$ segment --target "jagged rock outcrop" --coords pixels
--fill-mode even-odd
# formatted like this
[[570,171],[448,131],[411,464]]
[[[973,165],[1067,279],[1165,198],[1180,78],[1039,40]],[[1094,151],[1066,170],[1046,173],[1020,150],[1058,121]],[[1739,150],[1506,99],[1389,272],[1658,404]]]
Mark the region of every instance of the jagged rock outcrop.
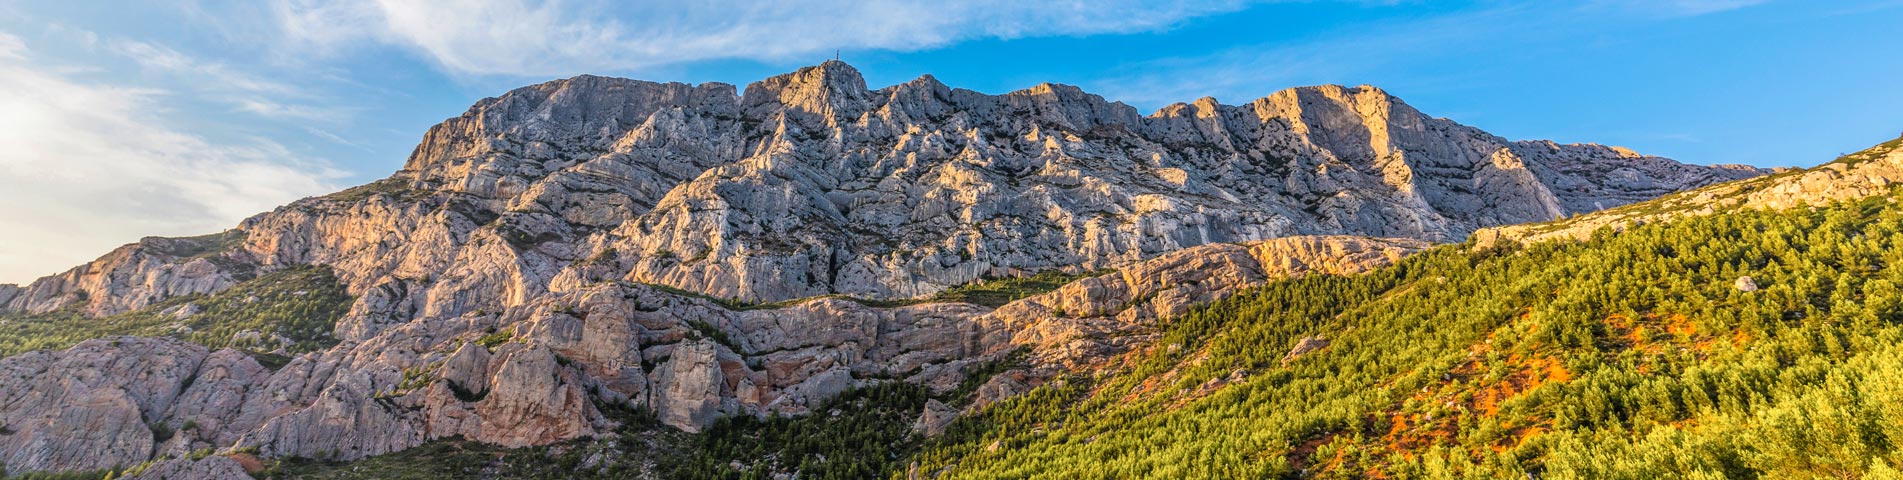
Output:
[[[1313,272],[1347,274],[1377,267],[1424,246],[1422,241],[1300,236],[1240,245],[1206,245],[1129,266],[1118,274],[1094,277],[994,310],[966,303],[936,303],[880,308],[841,298],[819,298],[773,309],[733,310],[712,301],[618,281],[550,295],[505,311],[413,322],[384,329],[369,339],[297,357],[274,372],[232,349],[213,352],[174,340],[127,337],[93,340],[63,352],[36,352],[0,360],[0,395],[0,412],[15,433],[0,437],[11,464],[29,469],[62,470],[134,464],[159,456],[180,457],[200,448],[257,447],[263,455],[350,459],[417,446],[432,439],[454,436],[506,446],[527,446],[601,434],[612,428],[603,408],[651,409],[664,423],[692,432],[725,415],[798,414],[845,389],[888,378],[902,378],[945,391],[958,383],[966,367],[1026,347],[1045,368],[986,383],[978,393],[990,402],[1027,390],[1058,368],[1136,345],[1145,328],[1186,308],[1265,281]],[[1076,305],[1074,314],[1052,317],[1050,305]],[[64,408],[58,405],[98,405],[97,411]]]
[[1327,347],[1331,343],[1324,337],[1315,336],[1311,337],[1305,337],[1298,341],[1296,345],[1279,361],[1281,365],[1286,366],[1291,362],[1305,355]]
[[[432,439],[454,436],[506,446],[528,446],[599,434],[612,427],[599,408],[651,408],[666,423],[692,432],[727,414],[797,413],[869,378],[891,378],[963,358],[968,350],[958,330],[987,309],[971,304],[931,304],[879,309],[840,299],[818,299],[781,309],[734,311],[708,300],[663,292],[641,285],[613,283],[546,298],[502,313],[394,326],[366,341],[300,356],[273,373],[235,350],[210,351],[173,340],[128,337],[89,341],[68,351],[31,353],[0,360],[1,381],[0,414],[13,433],[0,437],[10,465],[29,470],[65,470],[137,464],[155,455],[181,455],[203,447],[253,446],[266,455],[350,459],[412,447]],[[96,412],[61,405],[95,406]]]
[[1529,244],[1562,239],[1586,240],[1602,228],[1618,230],[1634,225],[1688,216],[1698,216],[1742,209],[1762,209],[1775,210],[1868,198],[1888,193],[1903,182],[1903,139],[1886,142],[1809,169],[1783,169],[1777,174],[1697,189],[1622,208],[1616,208],[1554,222],[1494,227],[1477,231],[1474,236],[1477,244],[1483,248],[1506,242]]
[[655,401],[662,413],[661,422],[690,431],[697,431],[728,407],[725,401],[732,395],[722,395],[725,384],[725,370],[719,357],[719,351],[711,340],[702,339],[675,346],[655,382]]
[[205,348],[171,340],[128,337],[89,340],[63,352],[36,351],[0,360],[0,422],[0,460],[12,472],[100,469],[135,465],[149,460],[174,429],[158,421],[171,411],[208,354]]
[[1204,243],[1255,240],[1298,234],[1345,233],[1442,241],[1458,239],[1481,226],[1548,220],[1689,187],[1757,175],[1756,169],[1693,167],[1608,147],[1505,141],[1470,128],[1427,117],[1377,89],[1328,86],[1288,90],[1239,108],[1203,101],[1140,117],[1134,109],[1064,86],[1047,85],[994,97],[945,87],[928,78],[871,92],[848,66],[829,64],[795,73],[788,85],[824,85],[790,94],[771,81],[748,88],[745,112],[769,112],[756,97],[803,99],[765,118],[774,132],[748,157],[718,166],[676,189],[612,236],[616,252],[635,255],[628,278],[752,301],[837,293],[882,298],[924,295],[992,272],[1067,267],[1102,268]]
[[169,297],[216,292],[255,275],[255,264],[245,252],[235,249],[232,241],[244,234],[238,230],[204,236],[183,238],[147,237],[136,243],[123,246],[94,261],[59,274],[43,278],[25,286],[0,285],[0,312],[44,313],[72,305],[87,315],[102,316],[138,309]]
[[912,426],[913,431],[930,437],[942,434],[959,415],[959,411],[946,404],[935,399],[929,399]]
[[250,267],[327,263],[366,300],[343,333],[358,340],[392,322],[516,305],[545,292],[616,279],[663,284],[725,298],[764,302],[841,292],[867,298],[913,298],[989,275],[1057,268],[1103,268],[1195,245],[1307,234],[1351,234],[1442,241],[1461,239],[1476,228],[1557,218],[1761,173],[1745,166],[1694,167],[1613,147],[1510,141],[1420,112],[1373,86],[1292,88],[1238,107],[1203,99],[1141,116],[1133,108],[1062,85],[1044,85],[996,96],[952,88],[928,77],[872,91],[849,65],[829,62],[737,89],[723,84],[691,85],[584,76],[527,87],[487,100],[431,129],[402,170],[391,178],[331,196],[308,199],[246,221],[236,230],[227,268],[166,257],[152,239],[69,273],[30,284],[6,309],[41,313],[86,297],[92,314],[117,313],[166,296],[218,289]]
[[1193,306],[1226,298],[1238,290],[1271,281],[1311,274],[1355,274],[1386,266],[1429,245],[1418,240],[1333,236],[1306,236],[1275,239],[1245,244],[1213,244],[1186,249],[1123,268],[1116,273],[1079,280],[1051,292],[1008,304],[975,320],[982,348],[989,357],[1017,347],[1030,347],[1029,361],[1043,376],[1104,366],[1135,347],[1152,343],[1156,321],[1184,313]]
[[[798,414],[847,388],[897,378],[948,391],[971,365],[1026,348],[1033,367],[980,389],[995,398],[1023,391],[1062,369],[1091,365],[1143,345],[1156,321],[1264,281],[1315,272],[1347,274],[1386,264],[1431,242],[1461,239],[1479,227],[1550,219],[1759,173],[1749,168],[1691,166],[1610,147],[1510,141],[1419,112],[1374,87],[1295,88],[1237,107],[1203,99],[1146,115],[1071,87],[1049,84],[998,96],[951,88],[929,77],[872,91],[849,65],[830,62],[747,86],[664,84],[586,75],[517,89],[432,128],[401,170],[388,179],[259,214],[224,234],[186,239],[145,239],[78,268],[20,287],[0,286],[0,313],[39,313],[75,307],[94,317],[138,309],[169,297],[217,291],[262,273],[299,265],[328,265],[356,299],[333,333],[340,344],[268,370],[246,354],[149,339],[96,340],[63,352],[37,352],[0,360],[0,416],[11,433],[0,436],[0,458],[13,470],[94,468],[183,455],[200,448],[257,447],[261,455],[354,459],[454,436],[506,446],[539,445],[608,432],[614,409],[648,409],[668,425],[692,432],[725,415]],[[768,310],[733,309],[709,298],[769,301],[842,294],[865,299],[920,298],[985,276],[1116,267],[1120,270],[993,310],[959,302],[879,308],[835,295]]]

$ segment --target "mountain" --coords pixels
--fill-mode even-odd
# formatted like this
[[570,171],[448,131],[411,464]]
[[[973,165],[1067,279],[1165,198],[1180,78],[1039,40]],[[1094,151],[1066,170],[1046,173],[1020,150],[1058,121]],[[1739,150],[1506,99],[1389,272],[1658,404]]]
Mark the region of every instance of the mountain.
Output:
[[[458,439],[509,448],[562,444],[657,424],[644,438],[735,428],[721,418],[805,414],[844,398],[929,398],[919,430],[934,431],[1081,370],[1117,371],[1121,359],[1157,350],[1176,317],[1278,279],[1366,272],[1485,227],[1547,221],[1767,172],[1745,166],[1696,167],[1613,147],[1509,141],[1417,111],[1375,87],[1292,88],[1239,107],[1204,99],[1141,116],[1133,108],[1057,84],[993,96],[947,87],[928,77],[873,91],[844,63],[828,62],[747,86],[666,84],[585,76],[517,89],[432,128],[401,170],[389,178],[252,217],[230,231],[193,238],[150,238],[24,287],[0,286],[0,328],[23,333],[0,344],[0,459],[13,471],[105,469],[163,459],[157,470],[230,467],[199,453],[211,448],[240,458],[350,460]],[[855,394],[909,385],[924,393]]]
[[[1351,234],[1454,242],[1480,227],[1549,220],[1762,173],[1749,167],[1693,167],[1615,147],[1507,141],[1472,128],[1426,116],[1376,88],[1325,86],[1285,90],[1243,106],[1218,105],[1213,99],[1169,106],[1149,116],[1067,86],[1047,85],[996,96],[943,86],[930,77],[869,91],[857,71],[842,63],[830,62],[752,84],[741,96],[725,84],[685,85],[585,76],[517,89],[430,129],[401,172],[371,185],[303,201],[245,221],[235,232],[211,239],[149,239],[81,268],[28,285],[5,304],[13,311],[47,312],[87,296],[87,313],[107,316],[179,294],[216,291],[262,268],[302,264],[334,265],[352,289],[418,292],[434,299],[407,305],[425,315],[451,315],[478,308],[476,296],[521,300],[579,285],[614,279],[666,285],[719,297],[759,303],[835,293],[883,299],[920,297],[982,278],[1061,268],[1101,269],[1189,246],[1307,234]],[[383,320],[411,315],[388,311]]]

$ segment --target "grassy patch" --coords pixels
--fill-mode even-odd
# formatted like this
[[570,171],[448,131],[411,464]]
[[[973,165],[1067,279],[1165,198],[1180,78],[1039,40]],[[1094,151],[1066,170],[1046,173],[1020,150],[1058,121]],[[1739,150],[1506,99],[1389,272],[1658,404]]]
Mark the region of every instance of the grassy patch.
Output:
[[497,347],[508,342],[513,341],[515,337],[513,328],[503,330],[490,333],[483,336],[477,339],[475,343],[492,351]]
[[236,250],[248,238],[245,231],[234,229],[223,232],[193,237],[166,239],[164,247],[155,247],[153,252],[162,255],[184,258],[202,258]]
[[688,324],[697,335],[711,339],[720,344],[726,346],[733,351],[745,354],[746,351],[733,341],[727,333],[704,320],[696,319],[689,319]]
[[270,351],[281,347],[293,354],[326,348],[337,343],[330,335],[335,323],[354,301],[327,267],[299,266],[258,277],[213,294],[176,297],[133,312],[98,318],[86,317],[73,308],[41,314],[0,314],[0,356],[9,356],[33,350],[67,348],[84,340],[121,335],[178,338],[214,348],[228,347],[256,351]]
[[390,196],[400,199],[411,200],[427,194],[427,192],[412,188],[408,180],[397,178],[385,178],[363,185],[351,188],[322,197],[328,200],[343,202],[357,202],[378,196]]
[[929,301],[938,302],[960,302],[977,304],[995,308],[1013,301],[1049,292],[1079,279],[1110,274],[1113,270],[1101,270],[1075,275],[1054,271],[1045,271],[1031,276],[987,279],[946,290],[932,297]]

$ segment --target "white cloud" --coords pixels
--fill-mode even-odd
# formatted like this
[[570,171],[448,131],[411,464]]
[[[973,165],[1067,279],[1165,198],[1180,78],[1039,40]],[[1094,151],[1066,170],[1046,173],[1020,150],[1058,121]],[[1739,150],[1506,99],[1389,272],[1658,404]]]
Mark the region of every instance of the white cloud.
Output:
[[934,2],[891,0],[795,0],[780,2],[713,0],[691,2],[614,2],[595,0],[279,0],[274,10],[284,31],[296,44],[332,52],[363,43],[390,44],[415,51],[457,73],[539,75],[636,68],[697,60],[732,58],[771,60],[828,53],[833,49],[921,50],[970,39],[1137,32],[1163,29],[1189,18],[1242,8],[1249,0],[1189,1],[1026,2],[1014,0],[965,0]]
[[279,82],[263,79],[234,69],[222,63],[202,61],[170,48],[144,42],[124,40],[113,43],[113,50],[147,68],[198,76],[208,83],[221,87],[247,92],[277,94],[295,94],[301,91],[295,87]]
[[0,113],[0,188],[0,233],[0,281],[23,282],[88,261],[116,246],[146,235],[189,235],[222,231],[245,217],[304,196],[335,190],[342,173],[318,161],[301,158],[279,144],[263,139],[219,143],[173,129],[178,119],[156,102],[164,92],[85,82],[62,75],[57,68],[36,65],[28,48],[18,38],[0,32]]

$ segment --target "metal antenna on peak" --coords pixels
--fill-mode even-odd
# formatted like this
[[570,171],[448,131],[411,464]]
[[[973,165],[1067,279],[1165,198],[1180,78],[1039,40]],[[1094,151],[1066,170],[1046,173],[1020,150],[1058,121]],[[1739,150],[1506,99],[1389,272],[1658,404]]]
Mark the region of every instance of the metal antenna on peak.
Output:
[[834,61],[839,61],[840,59],[839,50],[836,49],[835,53],[835,57]]

